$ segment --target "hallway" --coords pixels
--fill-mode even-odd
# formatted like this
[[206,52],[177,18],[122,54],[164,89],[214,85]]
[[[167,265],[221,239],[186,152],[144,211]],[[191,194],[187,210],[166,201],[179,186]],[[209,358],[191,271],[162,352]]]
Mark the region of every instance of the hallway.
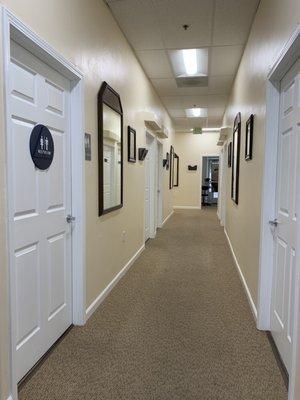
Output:
[[144,252],[131,269],[106,299],[84,327],[75,327],[64,338],[45,361],[21,388],[19,399],[24,400],[75,400],[79,399],[124,400],[193,400],[280,400],[288,398],[285,386],[265,333],[257,331],[224,234],[213,208],[204,211],[192,210],[177,211],[158,233],[156,239],[149,241]]

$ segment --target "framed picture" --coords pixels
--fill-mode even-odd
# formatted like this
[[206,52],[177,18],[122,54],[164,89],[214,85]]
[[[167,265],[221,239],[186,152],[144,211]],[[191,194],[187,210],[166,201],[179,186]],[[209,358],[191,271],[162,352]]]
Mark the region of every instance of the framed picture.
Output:
[[228,164],[229,169],[232,165],[232,143],[231,141],[228,145],[227,149],[228,163]]
[[172,145],[170,148],[170,160],[169,164],[170,168],[169,181],[169,189],[171,189],[173,188],[174,170],[174,149]]
[[247,160],[247,161],[252,159],[253,138],[253,128],[254,116],[252,113],[249,118],[246,122],[246,130],[245,149],[245,160]]
[[91,134],[87,133],[85,133],[85,160],[87,161],[91,161]]
[[132,127],[128,126],[127,140],[128,150],[128,162],[135,163],[136,161],[136,132]]
[[174,164],[173,162],[174,168],[173,181],[173,185],[174,187],[178,187],[179,185],[179,156],[176,154],[174,154]]
[[231,197],[233,201],[237,204],[238,204],[239,189],[239,173],[240,151],[240,147],[241,125],[241,115],[239,112],[235,118],[233,130],[232,154],[232,172],[231,193]]
[[167,151],[166,156],[166,170],[169,170],[170,162],[169,154]]
[[[123,140],[123,110],[120,96],[107,82],[103,82],[98,93],[97,103],[98,113],[98,154],[99,208],[99,216],[112,212],[123,207]],[[109,182],[110,188],[109,193],[107,193],[107,176],[111,177]]]

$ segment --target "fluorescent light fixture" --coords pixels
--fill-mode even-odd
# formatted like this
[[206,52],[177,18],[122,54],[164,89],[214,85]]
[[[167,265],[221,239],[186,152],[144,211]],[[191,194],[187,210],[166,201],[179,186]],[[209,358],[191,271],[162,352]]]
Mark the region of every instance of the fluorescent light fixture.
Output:
[[197,54],[197,50],[195,49],[184,49],[186,50],[182,50],[183,59],[186,73],[188,75],[196,75],[198,71]]
[[169,50],[168,53],[170,58],[174,73],[176,77],[204,77],[208,75],[208,51],[207,47],[202,49],[191,49],[173,50]]
[[203,128],[203,132],[219,132],[220,130],[220,128]]
[[186,109],[185,111],[188,118],[206,118],[207,116],[207,108],[206,108],[192,107],[194,108]]

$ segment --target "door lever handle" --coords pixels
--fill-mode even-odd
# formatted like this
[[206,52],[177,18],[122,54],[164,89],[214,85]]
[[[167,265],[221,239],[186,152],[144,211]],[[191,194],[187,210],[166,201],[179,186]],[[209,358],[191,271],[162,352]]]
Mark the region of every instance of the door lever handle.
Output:
[[67,215],[66,218],[67,223],[71,223],[75,221],[76,218],[75,217],[71,215]]
[[274,220],[270,220],[269,223],[271,226],[277,227],[279,223],[279,221],[275,218]]

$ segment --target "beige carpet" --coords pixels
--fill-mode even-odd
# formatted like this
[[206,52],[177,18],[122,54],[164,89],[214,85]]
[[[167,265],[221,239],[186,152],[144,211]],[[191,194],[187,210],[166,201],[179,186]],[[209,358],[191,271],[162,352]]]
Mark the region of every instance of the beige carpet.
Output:
[[157,238],[148,242],[145,251],[132,268],[111,293],[85,326],[73,328],[28,381],[20,388],[20,400],[185,400],[275,400],[288,399],[284,383],[265,334],[257,331],[223,232],[217,222],[215,210],[199,211],[177,211],[158,234]]

